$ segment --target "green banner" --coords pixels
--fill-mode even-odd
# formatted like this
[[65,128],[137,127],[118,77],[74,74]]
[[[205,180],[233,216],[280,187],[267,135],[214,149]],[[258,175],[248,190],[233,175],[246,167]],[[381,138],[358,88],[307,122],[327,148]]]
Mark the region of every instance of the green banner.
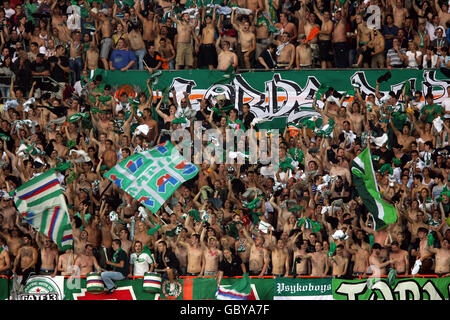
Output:
[[[217,280],[213,277],[210,278],[188,278],[175,280],[175,289],[171,291],[168,279],[162,279],[161,290],[157,293],[150,293],[143,290],[143,279],[125,280],[117,281],[118,288],[112,294],[88,292],[86,286],[86,279],[66,279],[64,287],[64,295],[66,300],[157,300],[210,300],[215,298],[217,287]],[[258,300],[273,300],[273,293],[274,279],[258,279],[250,278],[252,292],[250,298]],[[232,284],[240,279],[227,279],[222,280],[221,285],[225,285]]]
[[0,276],[0,300],[4,300],[8,299],[9,295],[9,290],[8,292],[9,286],[8,287],[9,282],[9,279],[6,277]]
[[326,278],[275,278],[274,295],[274,300],[333,300],[332,289],[332,277]]
[[[184,96],[183,91],[188,93],[192,107],[197,110],[202,99],[211,99],[220,94],[225,94],[228,100],[241,111],[243,103],[248,103],[251,110],[257,118],[267,119],[286,117],[288,123],[302,118],[319,114],[312,109],[312,102],[316,92],[321,88],[332,87],[340,93],[352,92],[355,86],[360,87],[361,94],[365,98],[370,94],[375,94],[376,80],[386,74],[386,70],[361,70],[347,69],[345,70],[310,70],[242,73],[226,78],[226,73],[214,70],[195,70],[163,71],[152,89],[156,94],[156,89],[163,91],[175,89],[178,105]],[[400,92],[404,84],[408,79],[412,91],[420,90],[425,95],[430,92],[435,96],[435,102],[442,102],[446,95],[446,88],[450,82],[439,70],[428,69],[424,70],[404,69],[400,70],[391,70],[391,77],[388,81],[380,83],[380,92],[387,95],[389,91]],[[147,92],[147,81],[151,76],[148,72],[138,71],[131,71],[127,72],[102,70],[98,69],[94,72],[94,76],[101,75],[104,82],[110,84],[115,91],[117,97],[123,92],[127,92],[131,97],[140,92]],[[319,107],[323,106],[322,102],[318,101]],[[352,101],[350,98],[344,105]]]
[[397,278],[391,287],[385,279],[379,279],[371,278],[364,280],[343,280],[333,279],[332,285],[333,297],[336,300],[449,300],[449,295],[450,277],[444,278]]

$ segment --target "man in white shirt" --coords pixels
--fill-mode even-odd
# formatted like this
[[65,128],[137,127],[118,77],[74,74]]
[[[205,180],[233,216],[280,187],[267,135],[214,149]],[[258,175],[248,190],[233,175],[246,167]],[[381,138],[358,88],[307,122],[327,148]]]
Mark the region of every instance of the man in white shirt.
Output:
[[3,1],[3,5],[5,13],[5,17],[8,19],[9,19],[16,13],[15,10],[10,7],[10,2],[8,1]]
[[152,254],[147,252],[143,252],[143,247],[142,242],[136,241],[134,246],[135,252],[130,255],[130,276],[144,276],[148,272],[153,272],[154,268],[154,260]]
[[447,91],[447,98],[445,98],[442,104],[444,108],[445,112],[444,118],[450,118],[450,85],[446,87]]

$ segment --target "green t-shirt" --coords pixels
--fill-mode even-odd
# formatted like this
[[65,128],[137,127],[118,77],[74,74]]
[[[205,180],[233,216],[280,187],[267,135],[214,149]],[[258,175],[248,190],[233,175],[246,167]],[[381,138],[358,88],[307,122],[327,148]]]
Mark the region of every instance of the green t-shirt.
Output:
[[430,122],[430,123],[438,116],[442,115],[442,109],[441,105],[435,104],[431,105],[425,105],[422,109],[422,114],[425,114],[427,110],[428,112],[428,113],[426,117],[425,122]]

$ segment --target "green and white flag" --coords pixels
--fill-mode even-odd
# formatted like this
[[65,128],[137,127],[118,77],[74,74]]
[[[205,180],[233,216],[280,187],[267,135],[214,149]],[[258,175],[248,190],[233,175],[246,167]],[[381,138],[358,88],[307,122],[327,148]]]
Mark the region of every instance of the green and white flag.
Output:
[[370,150],[367,148],[358,155],[352,162],[351,168],[353,181],[360,196],[364,204],[368,209],[374,219],[375,225],[375,230],[381,229],[387,226],[386,224],[391,224],[397,222],[397,217],[396,210],[394,206],[385,202],[382,198],[377,185],[371,157]]
[[274,300],[333,300],[332,287],[332,278],[292,278],[283,278],[276,278],[274,285]]
[[106,173],[105,176],[123,190],[137,200],[155,214],[164,202],[185,182],[195,177],[200,170],[197,166],[187,161],[169,141],[167,141],[150,149],[134,154],[123,160]]
[[72,229],[64,196],[55,171],[51,169],[30,180],[15,190],[14,199],[17,209],[22,215],[25,221],[37,230],[50,238],[64,251],[71,247],[73,242]]

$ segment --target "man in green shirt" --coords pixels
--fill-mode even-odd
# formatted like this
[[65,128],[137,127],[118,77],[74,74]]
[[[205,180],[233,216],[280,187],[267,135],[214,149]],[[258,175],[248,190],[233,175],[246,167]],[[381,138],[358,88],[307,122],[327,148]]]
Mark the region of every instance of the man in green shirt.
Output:
[[432,123],[434,119],[438,116],[440,116],[443,114],[442,107],[441,105],[435,104],[433,102],[433,97],[432,93],[429,93],[425,96],[426,104],[422,109],[421,111],[424,122],[427,122]]
[[101,276],[107,290],[107,294],[113,293],[117,287],[114,281],[119,281],[125,279],[129,272],[129,262],[127,253],[121,249],[121,240],[115,238],[112,242],[112,247],[114,251],[112,260],[106,260],[106,264],[111,265],[113,270],[114,271],[110,271],[102,272]]

